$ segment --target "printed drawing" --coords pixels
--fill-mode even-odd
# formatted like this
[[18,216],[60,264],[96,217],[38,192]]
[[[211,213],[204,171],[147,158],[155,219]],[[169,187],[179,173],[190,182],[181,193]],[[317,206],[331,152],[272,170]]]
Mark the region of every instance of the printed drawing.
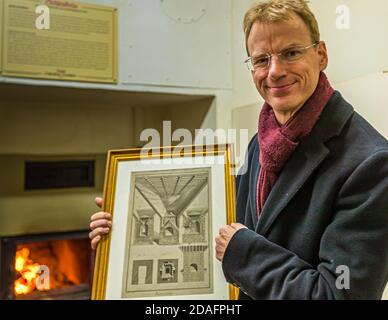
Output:
[[123,298],[174,295],[204,294],[213,292],[212,261],[211,245],[213,240],[211,225],[210,168],[197,169],[153,171],[131,173],[131,198],[128,215],[128,225],[122,296]]

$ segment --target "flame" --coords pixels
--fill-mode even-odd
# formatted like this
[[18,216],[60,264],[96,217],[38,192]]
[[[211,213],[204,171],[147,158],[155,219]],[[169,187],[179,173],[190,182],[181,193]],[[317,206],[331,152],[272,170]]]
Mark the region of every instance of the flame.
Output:
[[18,273],[19,277],[14,283],[14,290],[16,295],[27,294],[32,292],[37,289],[36,282],[40,274],[39,273],[40,265],[29,258],[30,252],[29,248],[22,248],[16,252],[15,261],[15,269]]

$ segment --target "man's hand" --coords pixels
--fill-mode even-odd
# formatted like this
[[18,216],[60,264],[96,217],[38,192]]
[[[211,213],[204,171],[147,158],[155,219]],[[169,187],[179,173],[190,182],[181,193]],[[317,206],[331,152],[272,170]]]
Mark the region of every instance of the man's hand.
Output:
[[215,237],[216,247],[216,257],[221,263],[223,260],[224,254],[228,245],[230,240],[237,231],[244,228],[248,228],[247,227],[239,223],[232,223],[231,225],[227,225],[220,228],[219,231],[219,235]]
[[[101,239],[102,236],[108,234],[112,226],[111,219],[111,214],[104,212],[101,211],[96,213],[92,215],[90,221],[91,221],[90,226],[91,232],[89,233],[89,237],[91,240],[91,245],[92,249],[96,249],[98,244]],[[101,208],[102,208],[103,200],[102,198],[97,197],[95,200],[96,205]]]

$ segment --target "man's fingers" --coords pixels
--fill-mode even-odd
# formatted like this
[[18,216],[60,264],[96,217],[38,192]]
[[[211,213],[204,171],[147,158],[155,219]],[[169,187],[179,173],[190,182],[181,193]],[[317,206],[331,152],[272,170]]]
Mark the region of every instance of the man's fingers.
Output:
[[90,229],[93,230],[99,227],[101,227],[110,228],[112,225],[111,221],[106,219],[100,219],[98,220],[92,221],[90,224]]
[[105,235],[108,234],[110,229],[108,228],[104,228],[100,227],[95,229],[89,233],[89,237],[90,239],[94,239],[97,236]]
[[225,251],[223,247],[217,246],[216,246],[215,250],[217,254],[223,253]]
[[96,237],[92,239],[91,244],[91,246],[93,250],[96,249],[98,244],[101,239],[101,236],[96,236]]
[[240,223],[232,223],[231,226],[234,230],[235,229],[247,228],[246,226]]
[[111,214],[106,212],[99,212],[97,213],[96,213],[92,215],[90,221],[91,219],[91,222],[98,220],[103,219],[111,220]]
[[216,256],[217,260],[222,261],[224,255],[225,249],[223,247],[217,246],[216,247]]
[[95,200],[96,205],[101,208],[102,208],[103,204],[103,198],[99,197],[96,197]]
[[229,239],[231,237],[232,231],[233,230],[228,224],[227,226],[221,227],[219,230],[219,235],[225,239]]
[[[97,212],[91,216],[90,221],[90,229],[93,230],[89,233],[89,237],[91,240],[91,245],[92,249],[96,249],[98,244],[102,237],[104,235],[108,234],[112,225],[111,218],[112,220],[111,214],[104,212]],[[95,202],[98,207],[102,208],[103,204],[103,198],[99,197],[95,197]]]
[[219,233],[222,237],[223,236],[228,234],[227,230],[227,226],[224,226],[219,229]]
[[216,244],[224,246],[227,242],[227,241],[228,240],[223,237],[219,235],[214,238],[216,243]]

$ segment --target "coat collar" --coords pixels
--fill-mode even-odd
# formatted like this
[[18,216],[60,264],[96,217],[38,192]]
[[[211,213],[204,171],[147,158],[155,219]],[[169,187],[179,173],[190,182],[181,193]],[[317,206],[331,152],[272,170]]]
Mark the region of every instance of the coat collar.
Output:
[[[266,201],[261,213],[259,222],[257,224],[257,208],[252,212],[254,221],[256,226],[256,232],[265,235],[278,216],[315,170],[331,151],[324,144],[332,138],[340,135],[345,125],[354,112],[353,107],[345,101],[339,92],[335,91],[324,109],[320,118],[310,135],[303,141],[300,144],[287,162]],[[257,185],[259,170],[257,169],[256,177],[255,186]]]

